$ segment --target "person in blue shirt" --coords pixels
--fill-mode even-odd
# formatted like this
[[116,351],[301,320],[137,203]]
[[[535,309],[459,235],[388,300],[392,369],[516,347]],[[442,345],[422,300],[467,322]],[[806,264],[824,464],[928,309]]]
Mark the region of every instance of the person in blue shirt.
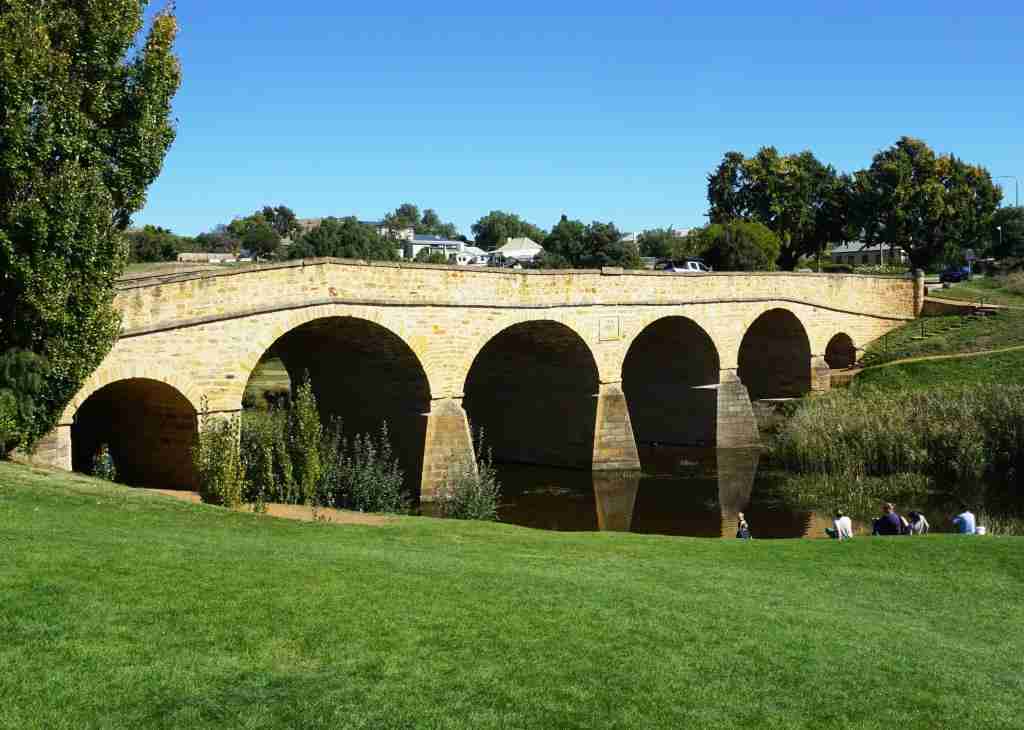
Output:
[[894,505],[890,503],[882,503],[882,510],[883,514],[873,522],[873,535],[899,535],[903,533],[903,519],[895,512]]
[[952,521],[958,532],[962,534],[975,534],[976,530],[976,520],[974,514],[968,509],[966,505],[962,505],[960,513],[954,517]]

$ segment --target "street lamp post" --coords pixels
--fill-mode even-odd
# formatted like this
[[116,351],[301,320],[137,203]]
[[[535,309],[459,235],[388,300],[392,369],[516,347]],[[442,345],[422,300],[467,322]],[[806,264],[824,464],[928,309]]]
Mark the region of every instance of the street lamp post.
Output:
[[1002,247],[1002,227],[1001,225],[996,227],[999,235],[999,241],[1000,251]]
[[996,179],[1013,179],[1015,183],[1015,207],[1019,207],[1019,181],[1017,177],[1012,175],[1003,175],[999,176],[996,176]]

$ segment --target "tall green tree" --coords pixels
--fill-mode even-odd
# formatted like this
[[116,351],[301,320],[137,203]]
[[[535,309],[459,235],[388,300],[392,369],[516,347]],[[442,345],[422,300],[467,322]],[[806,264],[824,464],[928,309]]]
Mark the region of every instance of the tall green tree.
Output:
[[951,155],[937,155],[921,140],[904,136],[891,147],[875,155],[870,168],[856,173],[854,182],[855,216],[869,244],[887,243],[902,248],[907,254],[913,266],[923,268],[941,261],[958,258],[965,248],[982,249],[991,240],[993,216],[1003,193],[983,167],[968,164]]
[[264,206],[260,212],[263,218],[274,230],[280,239],[289,239],[294,240],[297,236],[300,230],[297,217],[293,210],[284,204],[276,206]]
[[733,220],[725,223],[715,223],[691,232],[687,237],[689,246],[697,250],[706,263],[716,271],[767,271],[774,270],[781,246],[778,236],[764,225],[754,221]]
[[279,249],[281,242],[281,238],[274,226],[265,220],[259,219],[247,228],[241,239],[243,247],[257,257],[264,257],[273,256]]
[[542,243],[546,237],[545,232],[539,227],[522,219],[519,215],[498,210],[494,210],[479,219],[472,227],[476,246],[486,250],[493,250],[504,245],[509,238],[527,237],[537,243]]
[[175,134],[170,103],[180,83],[179,64],[172,51],[178,25],[171,11],[157,14],[137,53],[129,54],[143,26],[144,0],[105,0],[101,2],[42,2],[38,0],[0,0],[0,360],[11,361],[29,351],[39,362],[38,392],[20,393],[11,382],[0,382],[0,390],[33,399],[32,415],[19,417],[19,438],[27,445],[51,429],[68,401],[105,356],[117,336],[119,320],[113,308],[114,284],[127,258],[124,234],[133,213],[144,204],[146,189],[159,173]]
[[638,237],[638,244],[640,255],[648,257],[665,258],[681,258],[694,253],[689,244],[689,237],[677,235],[670,227],[663,229],[653,229],[642,232]]
[[1024,258],[1024,207],[1003,207],[995,211],[990,228],[989,255],[1000,258],[1007,257]]
[[194,238],[194,250],[203,252],[226,253],[238,253],[242,247],[242,242],[240,236],[235,234],[227,225],[219,224],[212,231],[201,233]]
[[338,218],[329,217],[324,219],[320,224],[301,237],[288,251],[288,258],[332,257],[367,260],[392,260],[397,257],[395,242],[379,235],[375,228],[361,223],[354,217]]
[[175,261],[179,252],[188,247],[184,239],[165,228],[151,225],[147,225],[140,229],[127,231],[126,236],[128,246],[129,260],[133,262],[146,262]]
[[600,268],[604,266],[620,266],[624,268],[638,268],[642,265],[636,245],[622,241],[622,234],[613,223],[595,221],[585,226],[581,221],[568,219],[564,214],[543,242],[545,252],[541,258],[541,266],[548,268],[559,268],[567,265],[574,268]]
[[823,249],[837,226],[822,212],[839,199],[839,193],[843,188],[843,180],[831,166],[822,163],[809,151],[791,155],[780,155],[774,147],[763,147],[753,157],[747,158],[737,152],[728,152],[718,167],[708,177],[709,218],[711,223],[724,223],[737,220],[753,220],[763,224],[776,233],[781,243],[778,266],[792,270],[801,256],[813,254]]

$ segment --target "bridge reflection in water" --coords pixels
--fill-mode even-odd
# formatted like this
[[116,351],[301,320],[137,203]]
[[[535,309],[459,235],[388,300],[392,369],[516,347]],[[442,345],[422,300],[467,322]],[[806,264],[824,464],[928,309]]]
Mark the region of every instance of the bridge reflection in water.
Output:
[[568,531],[617,531],[697,537],[735,537],[738,512],[744,512],[756,538],[824,537],[824,528],[831,524],[825,515],[790,508],[756,488],[760,449],[705,449],[672,447],[651,449],[642,456],[647,472],[591,472],[520,465],[498,465],[503,490],[500,517],[501,521],[535,528]]

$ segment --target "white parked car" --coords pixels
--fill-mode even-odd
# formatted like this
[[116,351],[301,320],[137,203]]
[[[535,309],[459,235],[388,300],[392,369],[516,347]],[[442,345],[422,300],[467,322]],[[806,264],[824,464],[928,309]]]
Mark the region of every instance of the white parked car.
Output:
[[702,273],[711,272],[712,269],[705,264],[700,258],[689,258],[680,260],[663,260],[656,263],[654,269],[656,271],[663,271],[673,273]]

